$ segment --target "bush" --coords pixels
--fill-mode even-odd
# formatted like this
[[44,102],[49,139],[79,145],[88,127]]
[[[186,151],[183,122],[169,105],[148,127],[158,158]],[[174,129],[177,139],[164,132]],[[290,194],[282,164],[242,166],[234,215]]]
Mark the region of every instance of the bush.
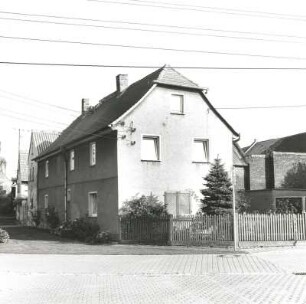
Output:
[[108,243],[112,240],[111,239],[109,232],[101,231],[95,236],[95,238],[91,240],[93,241],[90,243],[97,244],[103,244]]
[[41,220],[41,211],[39,210],[30,210],[31,215],[32,219],[32,220],[34,223],[37,228],[40,224]]
[[59,226],[60,221],[59,218],[58,214],[55,209],[54,207],[49,207],[47,210],[46,216],[47,222],[51,229],[54,229]]
[[98,224],[88,220],[88,219],[83,218],[79,218],[79,219],[74,220],[71,225],[72,233],[76,239],[80,241],[91,242],[95,239],[97,235],[100,231],[100,228]]
[[7,243],[9,240],[9,235],[7,231],[3,229],[0,228],[0,243]]
[[120,215],[125,216],[133,216],[140,217],[144,216],[155,217],[164,216],[168,215],[167,208],[166,204],[163,203],[158,200],[157,196],[155,196],[151,194],[151,195],[147,196],[143,195],[139,197],[134,197],[130,200],[124,201],[123,206],[120,210]]

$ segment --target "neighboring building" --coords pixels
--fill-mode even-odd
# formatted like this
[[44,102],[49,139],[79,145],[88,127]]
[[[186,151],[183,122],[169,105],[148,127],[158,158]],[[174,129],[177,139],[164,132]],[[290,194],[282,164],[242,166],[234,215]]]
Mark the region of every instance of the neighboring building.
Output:
[[15,200],[16,204],[16,218],[20,223],[24,224],[27,224],[28,216],[28,207],[27,203],[28,195],[28,152],[26,151],[19,151],[18,156],[17,178],[16,183],[16,196]]
[[0,144],[0,195],[5,195],[10,193],[11,187],[11,183],[10,179],[6,176],[6,163],[7,165],[5,158],[1,156],[1,141]]
[[[33,159],[47,149],[56,139],[59,135],[59,133],[51,132],[39,131],[41,132],[33,132],[31,133],[29,153],[28,156],[28,198],[28,210],[35,212],[37,209],[37,172],[38,168],[37,164]],[[31,213],[28,214],[29,218],[28,221],[31,225]]]
[[103,230],[109,230],[114,237],[118,236],[118,211],[124,201],[138,194],[148,195],[152,193],[167,202],[169,211],[174,214],[190,214],[198,211],[200,200],[200,190],[203,186],[203,177],[209,172],[210,164],[217,156],[221,159],[231,176],[234,163],[239,173],[239,180],[242,184],[245,164],[237,142],[233,147],[233,140],[238,140],[239,136],[211,104],[206,97],[203,89],[170,67],[165,66],[129,86],[127,75],[118,75],[116,79],[117,90],[104,98],[94,107],[89,107],[88,100],[82,99],[82,113],[59,137],[49,148],[38,156],[38,206],[43,211],[51,205],[55,206],[62,220],[72,219],[86,215],[97,220]]
[[258,142],[254,142],[251,146],[244,149],[247,161],[249,165],[249,191],[247,191],[248,197],[250,198],[252,210],[264,211],[275,210],[285,201],[289,204],[295,204],[301,212],[305,210],[305,206],[306,188],[286,188],[283,184],[287,173],[299,163],[306,164],[306,133],[302,133],[282,138],[274,139]]

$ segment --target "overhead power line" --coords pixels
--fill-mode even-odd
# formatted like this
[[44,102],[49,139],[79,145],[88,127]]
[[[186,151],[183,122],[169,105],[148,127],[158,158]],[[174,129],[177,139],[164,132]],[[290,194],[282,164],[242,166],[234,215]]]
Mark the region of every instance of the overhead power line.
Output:
[[[46,106],[59,109],[62,110],[68,111],[76,113],[80,113],[78,111],[68,108],[61,106],[56,105],[48,103],[35,99],[30,98],[25,96],[20,95],[15,93],[0,89],[0,92],[25,100],[27,100],[22,102],[29,103],[33,103],[38,104],[41,106]],[[13,99],[17,101],[19,100]],[[8,98],[5,96],[4,96],[4,97]]]
[[59,122],[60,121],[51,120],[47,118],[43,117],[39,117],[34,115],[23,113],[15,111],[1,107],[0,108],[1,112],[3,111],[16,115],[20,115],[24,117],[29,117],[33,119],[38,121],[49,122],[53,124],[57,124],[62,125],[66,127],[67,127],[67,123]]
[[[117,65],[95,64],[88,64],[66,63],[39,62],[27,62],[5,61],[0,61],[0,64],[5,65],[19,65],[40,66],[63,67],[74,67],[97,68],[118,68],[141,69],[157,69],[161,67],[160,65]],[[197,70],[285,70],[293,70],[302,71],[306,70],[306,67],[241,67],[235,66],[237,67],[215,66],[171,66],[176,69]]]
[[236,15],[256,17],[267,18],[279,19],[283,20],[306,21],[306,16],[300,15],[296,15],[284,14],[268,12],[247,10],[242,10],[225,8],[215,7],[201,6],[193,5],[177,4],[166,2],[159,2],[157,3],[150,1],[133,0],[123,1],[99,0],[86,0],[92,2],[97,2],[115,4],[121,4],[133,6],[152,7],[165,9],[176,10],[181,10],[188,11],[217,13],[231,15]]
[[306,57],[282,56],[268,55],[260,54],[242,53],[219,51],[212,51],[192,49],[184,49],[161,47],[146,46],[140,45],[114,44],[107,43],[87,42],[82,41],[62,40],[52,39],[36,38],[28,37],[8,36],[0,35],[0,38],[4,39],[13,40],[17,40],[39,42],[57,43],[64,44],[84,45],[91,46],[99,46],[117,48],[125,48],[147,50],[154,50],[174,52],[190,53],[205,54],[222,55],[233,56],[241,56],[263,58],[275,59],[298,60],[306,60]]
[[246,106],[228,107],[219,107],[215,109],[222,110],[246,110],[263,109],[271,109],[294,108],[299,108],[306,107],[306,104],[302,104],[298,105],[289,105],[269,106]]
[[0,9],[0,14],[5,14],[21,16],[50,18],[54,19],[67,20],[82,21],[100,23],[125,24],[126,25],[137,25],[149,27],[158,27],[179,29],[190,30],[202,31],[206,31],[237,34],[256,35],[285,38],[306,39],[306,36],[291,35],[287,34],[271,33],[260,32],[248,31],[242,31],[228,30],[209,28],[197,26],[187,26],[168,24],[164,24],[144,23],[127,21],[117,20],[100,19],[86,18],[75,17],[63,16],[51,15],[41,14],[25,13],[6,11],[1,11]]
[[100,25],[74,23],[43,20],[34,20],[17,18],[5,17],[0,16],[0,20],[15,21],[21,22],[36,23],[46,24],[59,25],[70,26],[87,27],[103,29],[109,29],[118,30],[131,31],[148,32],[155,33],[170,34],[190,36],[205,36],[210,37],[221,38],[241,40],[248,40],[268,42],[275,43],[275,42],[280,43],[305,43],[301,41],[284,40],[278,39],[270,39],[254,37],[250,37],[234,36],[218,34],[203,33],[187,32],[174,31],[139,28],[121,27],[116,26]]

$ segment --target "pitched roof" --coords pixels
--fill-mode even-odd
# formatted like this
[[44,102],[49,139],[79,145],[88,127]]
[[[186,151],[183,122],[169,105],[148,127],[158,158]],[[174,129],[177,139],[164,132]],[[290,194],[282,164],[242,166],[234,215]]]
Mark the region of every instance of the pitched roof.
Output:
[[18,169],[20,176],[21,181],[28,181],[28,155],[27,151],[21,151],[19,152]]
[[51,132],[39,131],[41,132],[32,132],[31,144],[32,144],[36,147],[37,151],[38,154],[42,153],[45,150],[57,139],[60,134],[59,133]]
[[233,162],[234,166],[248,166],[247,162],[246,162],[244,153],[240,147],[236,142],[233,142]]
[[278,152],[289,152],[302,153],[306,153],[306,133],[301,133],[277,139],[275,139],[265,140],[267,141],[256,142],[246,153],[247,156],[251,155],[255,155],[266,154],[273,151]]
[[[120,117],[131,108],[151,89],[154,84],[171,86],[185,88],[202,92],[203,89],[168,65],[157,70],[131,85],[121,92],[116,91],[101,99],[99,103],[95,106],[94,110],[82,115],[81,115],[68,126],[54,142],[43,152],[39,156],[39,158],[54,152],[58,151],[61,147],[90,135],[92,135],[104,129],[107,129],[110,124]],[[211,109],[237,137],[238,135],[219,113],[214,109],[203,93],[201,95]]]

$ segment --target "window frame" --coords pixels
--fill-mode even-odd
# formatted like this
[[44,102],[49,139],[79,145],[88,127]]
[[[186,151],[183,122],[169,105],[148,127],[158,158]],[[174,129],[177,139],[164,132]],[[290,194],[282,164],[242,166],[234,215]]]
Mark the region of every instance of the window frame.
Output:
[[[71,149],[69,152],[69,167],[70,171],[74,171],[75,169],[75,149]],[[72,156],[73,154],[73,158]]]
[[44,197],[44,209],[47,210],[49,206],[49,198],[48,194],[45,194]]
[[[98,216],[98,192],[96,191],[90,191],[92,192],[88,192],[88,217],[90,217],[97,218]],[[96,213],[92,213],[93,209],[90,205],[90,198],[92,194],[96,194]]]
[[[209,139],[202,138],[196,137],[198,138],[193,138],[192,143],[192,162],[195,163],[201,163],[205,164],[210,163],[210,146]],[[194,144],[197,142],[202,142],[203,146],[203,152],[205,152],[204,149],[204,142],[208,143],[207,144],[207,155],[206,160],[195,160],[194,157]]]
[[[94,142],[90,142],[89,147],[89,160],[90,166],[95,166],[97,161],[97,153],[96,155],[97,150],[97,146],[95,140]],[[94,151],[95,151],[94,155],[94,159],[93,156],[93,145],[94,147]]]
[[[146,162],[161,162],[161,137],[160,135],[146,134],[141,134],[141,155],[141,161]],[[144,138],[149,139],[153,139],[154,141],[154,145],[155,153],[157,153],[157,159],[144,159],[143,156],[143,147],[142,143],[144,139]]]
[[71,190],[69,187],[67,190],[66,202],[69,203],[71,202]]
[[49,160],[46,160],[45,163],[45,178],[48,178],[49,176]]
[[[182,94],[173,93],[172,95],[171,93],[170,108],[170,114],[181,115],[185,115],[185,96],[186,95]],[[172,97],[180,97],[180,109],[179,111],[173,110],[172,103],[173,102]]]

